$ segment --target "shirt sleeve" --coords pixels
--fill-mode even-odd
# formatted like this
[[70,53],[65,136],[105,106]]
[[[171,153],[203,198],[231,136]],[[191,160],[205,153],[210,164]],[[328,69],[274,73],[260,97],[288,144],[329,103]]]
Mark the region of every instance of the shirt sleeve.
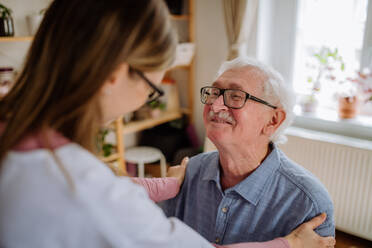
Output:
[[178,180],[175,178],[169,177],[165,177],[167,178],[132,178],[132,181],[143,186],[148,193],[150,199],[154,201],[154,202],[158,202],[170,199],[174,197],[178,194],[180,187]]
[[314,231],[321,236],[325,237],[330,236],[335,236],[335,226],[334,213],[334,209],[333,204],[329,198],[323,197],[318,197],[319,200],[320,198],[320,202],[316,202],[313,206],[311,214],[307,217],[305,221],[308,221],[313,218],[324,212],[324,213],[328,214],[326,219],[321,225],[317,227]]
[[213,245],[217,248],[290,248],[290,246],[287,240],[283,238],[279,238],[274,240],[266,242],[239,243],[235,244],[227,245],[219,246],[221,245]]
[[[326,220],[318,227],[314,230],[319,235],[324,237],[331,236],[335,237],[335,224],[334,220],[333,211],[329,210],[324,210],[326,211],[321,211],[324,212],[326,212],[327,216]],[[321,213],[321,212],[320,212],[313,216],[315,217]]]

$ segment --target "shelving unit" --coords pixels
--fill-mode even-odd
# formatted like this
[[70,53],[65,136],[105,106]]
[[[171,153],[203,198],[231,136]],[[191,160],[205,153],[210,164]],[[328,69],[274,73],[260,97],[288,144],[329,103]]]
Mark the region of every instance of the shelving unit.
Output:
[[190,67],[193,65],[189,64],[191,65],[178,65],[170,68],[169,70],[184,69],[188,70],[192,68]]
[[109,155],[111,156],[105,157],[101,157],[100,159],[110,167],[117,175],[122,176],[126,176],[127,172],[125,166],[124,155],[124,151],[123,130],[123,119],[124,118],[120,117],[111,124],[111,128],[115,129],[116,135],[115,134],[117,146],[116,147],[116,153]]
[[[124,143],[123,135],[139,132],[156,126],[170,121],[178,119],[185,115],[188,117],[188,121],[192,124],[194,121],[193,115],[194,111],[193,103],[194,101],[193,91],[194,93],[194,66],[193,59],[189,65],[181,65],[175,66],[169,69],[169,71],[182,70],[188,70],[188,83],[187,96],[188,106],[174,110],[162,112],[158,117],[154,118],[136,121],[132,121],[126,124],[122,124],[122,118],[115,121],[117,141],[122,143],[116,143],[123,148],[121,152],[117,149],[118,153],[116,153],[106,158],[102,158],[103,161],[107,163],[114,161],[118,161],[119,165],[118,172],[119,170],[119,175],[127,175],[125,164]],[[180,15],[171,15],[170,17],[172,21],[179,22],[188,22],[188,42],[194,42],[194,0],[187,0],[189,13]],[[122,127],[118,127],[121,122]],[[118,129],[122,129],[121,133]]]
[[155,118],[142,120],[138,121],[133,121],[123,126],[123,134],[128,134],[145,130],[153,127],[173,120],[178,119],[182,117],[182,115],[181,111],[167,111],[162,113],[161,113],[159,117]]
[[118,160],[120,156],[119,157],[119,153],[115,153],[107,157],[102,157],[100,158],[103,162],[108,163]]
[[171,19],[174,20],[188,20],[190,19],[190,15],[171,15]]
[[[4,44],[16,42],[29,42],[33,40],[33,37],[31,36],[3,36],[5,37],[0,37],[0,44]],[[2,93],[0,96],[0,98],[1,100],[4,96]],[[13,67],[9,65],[5,67]]]
[[33,37],[31,36],[20,36],[16,37],[0,37],[0,42],[19,42],[32,41],[33,39]]

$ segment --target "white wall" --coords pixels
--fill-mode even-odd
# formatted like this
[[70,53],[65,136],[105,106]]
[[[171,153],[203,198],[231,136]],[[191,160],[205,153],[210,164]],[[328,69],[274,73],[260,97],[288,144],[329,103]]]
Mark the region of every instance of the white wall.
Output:
[[270,65],[280,72],[286,81],[292,83],[293,66],[295,47],[295,30],[297,19],[297,0],[283,0],[279,1],[273,0],[260,0],[259,4],[258,25],[257,58],[265,63]]
[[195,0],[195,38],[196,42],[195,73],[194,110],[195,108],[194,117],[196,130],[201,141],[204,142],[205,133],[202,115],[203,111],[203,106],[200,100],[200,88],[209,84],[212,83],[215,78],[216,73],[221,63],[227,58],[228,52],[228,43],[226,35],[223,10],[222,5],[222,0]]

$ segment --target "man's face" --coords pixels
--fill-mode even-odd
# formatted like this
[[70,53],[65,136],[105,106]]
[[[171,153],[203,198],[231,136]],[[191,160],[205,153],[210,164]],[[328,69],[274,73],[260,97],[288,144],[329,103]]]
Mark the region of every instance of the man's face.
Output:
[[[247,100],[244,106],[239,109],[232,109],[224,105],[222,94],[212,105],[205,105],[204,110],[203,117],[207,135],[216,146],[232,144],[235,145],[253,145],[264,138],[262,132],[264,126],[271,120],[273,113],[272,108],[260,103],[251,100]],[[222,89],[239,89],[259,98],[263,97],[263,83],[266,77],[255,68],[249,67],[228,70],[224,73],[214,82],[212,86]]]

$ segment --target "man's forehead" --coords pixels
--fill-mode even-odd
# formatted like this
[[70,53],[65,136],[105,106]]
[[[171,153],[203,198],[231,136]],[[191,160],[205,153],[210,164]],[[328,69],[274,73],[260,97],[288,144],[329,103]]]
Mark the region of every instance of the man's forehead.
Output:
[[213,84],[213,86],[222,86],[222,85],[226,87],[238,89],[244,89],[247,85],[256,86],[262,85],[262,84],[267,77],[262,71],[255,67],[251,66],[246,66],[244,67],[236,68],[225,71],[224,73],[219,76]]
[[246,83],[246,81],[242,79],[237,78],[219,77],[212,85],[212,86],[219,87],[224,87],[234,89],[243,89],[243,87]]

